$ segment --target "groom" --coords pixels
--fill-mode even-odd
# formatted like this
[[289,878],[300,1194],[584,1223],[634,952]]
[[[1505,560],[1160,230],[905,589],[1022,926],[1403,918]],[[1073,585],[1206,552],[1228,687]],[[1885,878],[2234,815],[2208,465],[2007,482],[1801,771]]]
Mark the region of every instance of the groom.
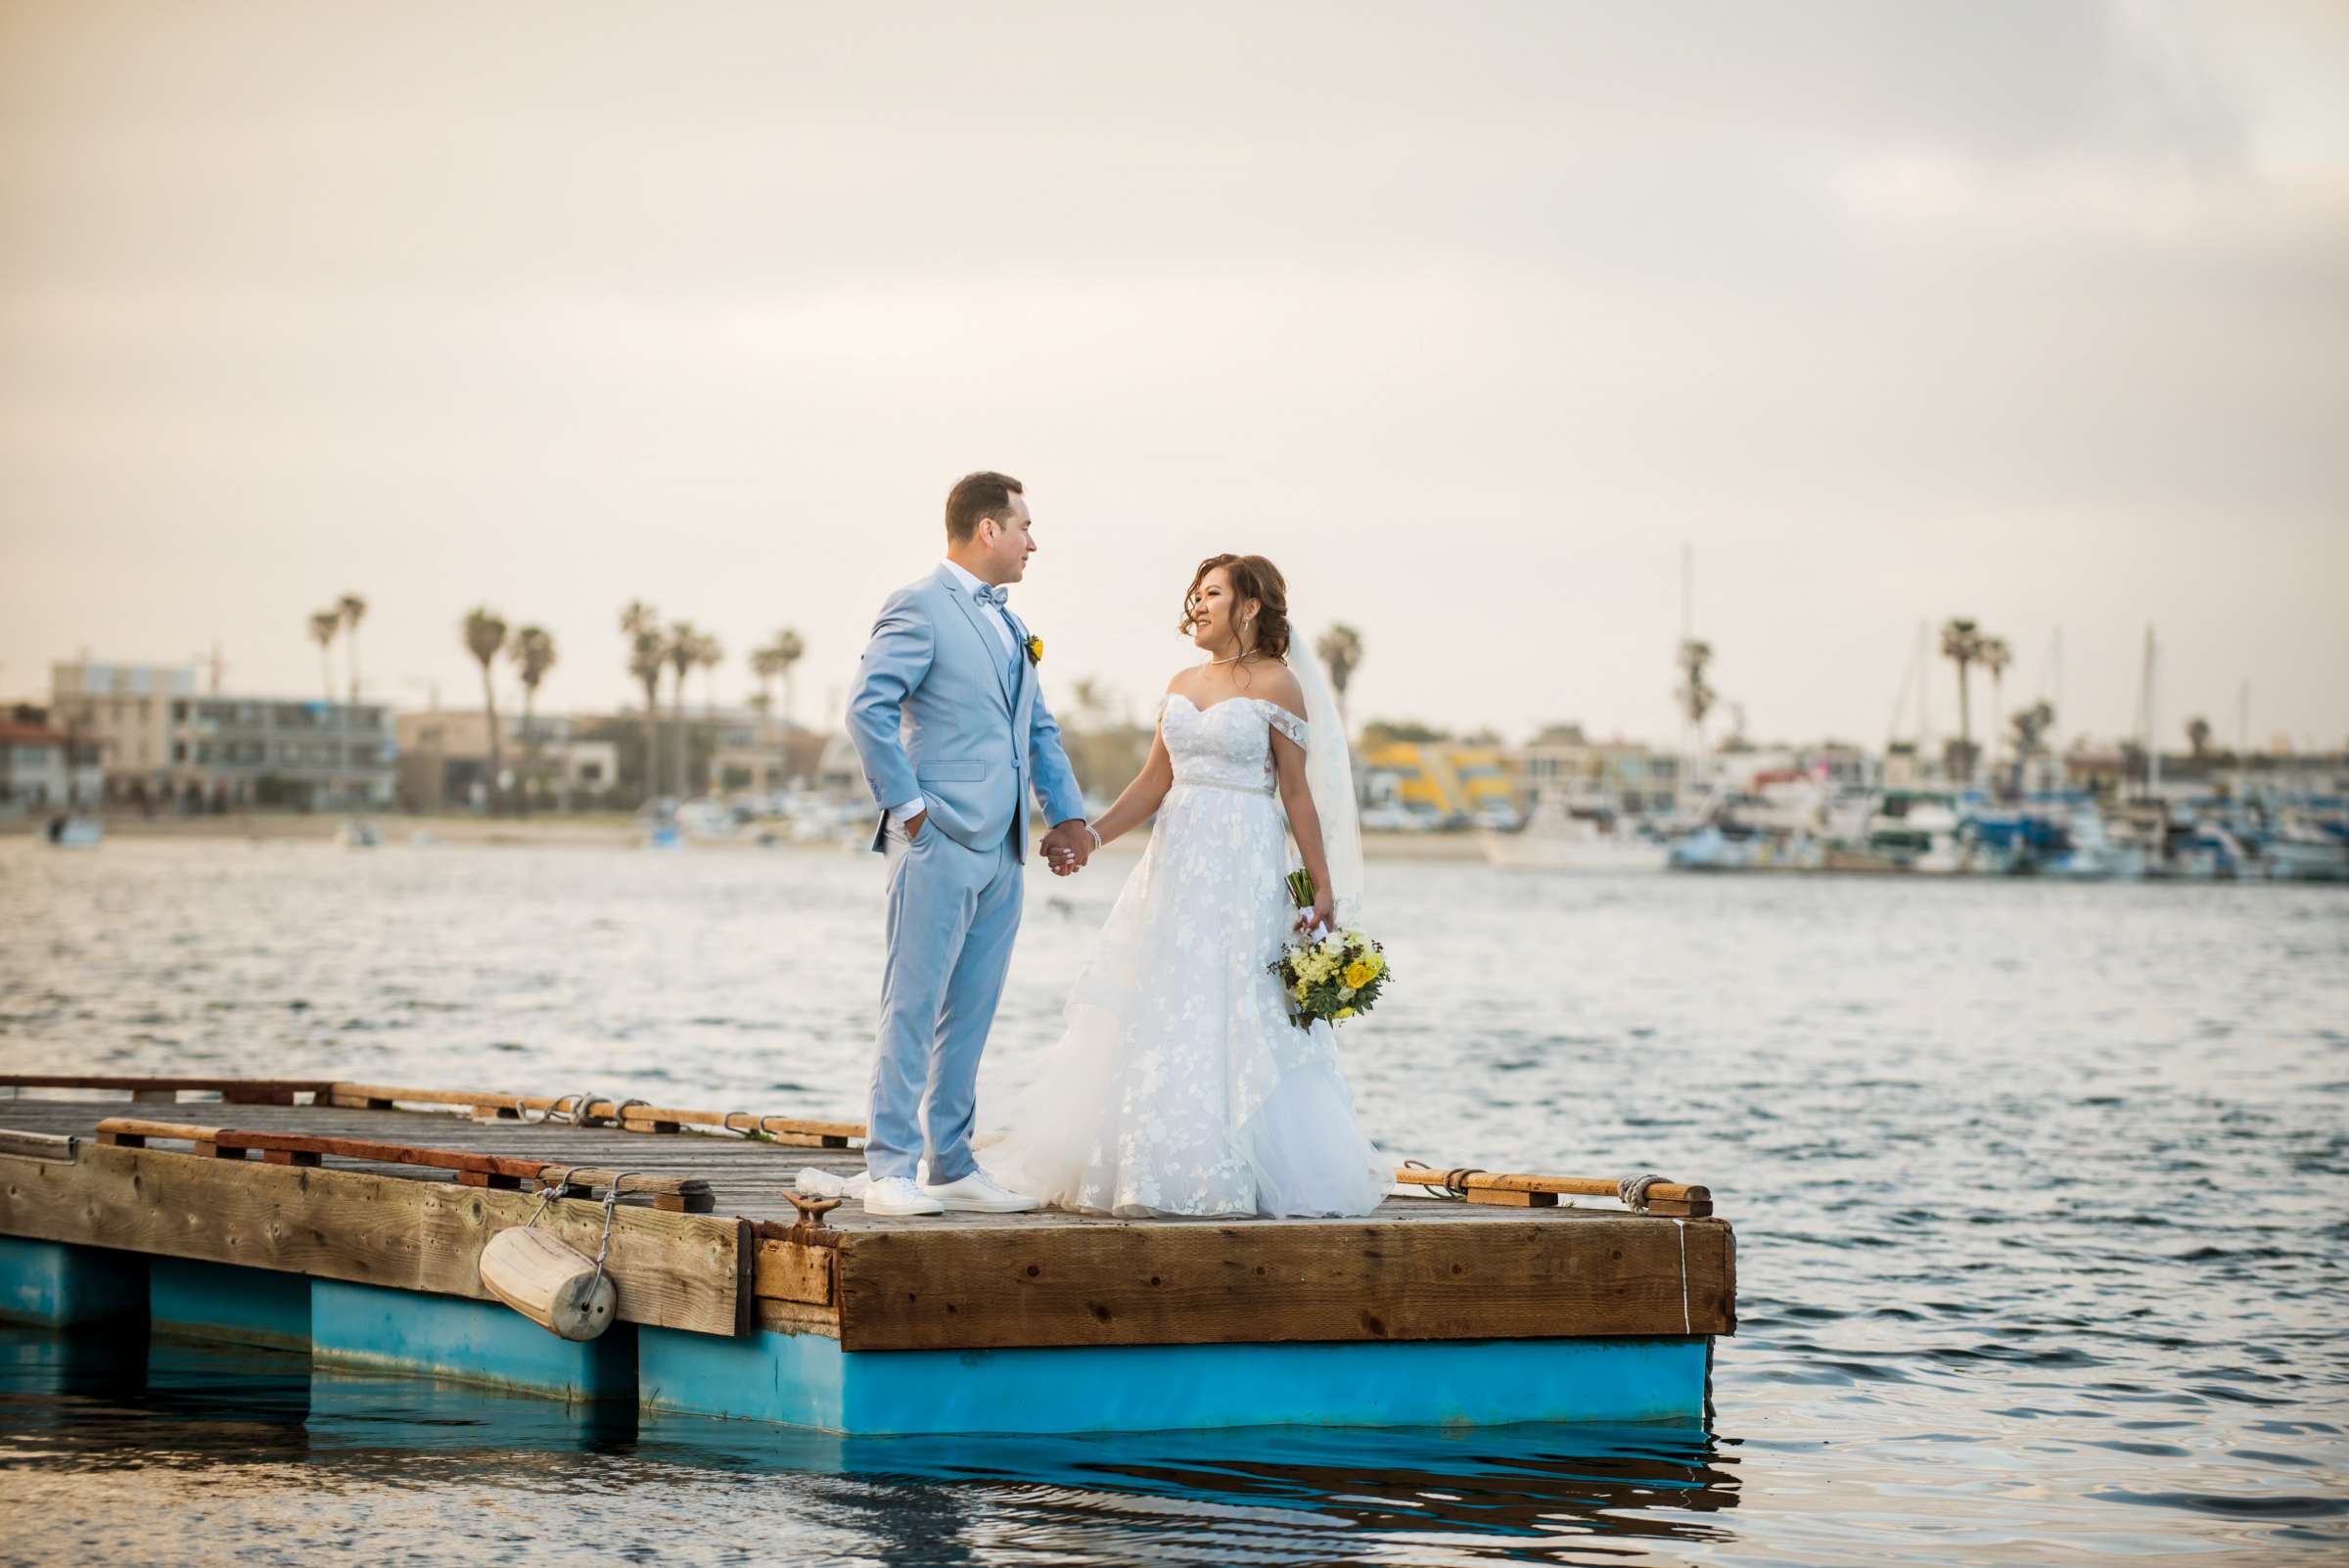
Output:
[[[984,471],[958,481],[945,501],[946,559],[932,575],[893,594],[880,612],[849,707],[849,725],[870,788],[884,811],[873,846],[889,855],[888,952],[866,1136],[867,1211],[885,1215],[1025,1211],[1038,1203],[994,1183],[971,1156],[976,1073],[1003,984],[1022,911],[1027,794],[1031,788],[1052,825],[1042,844],[1053,870],[1063,876],[1084,866],[1094,843],[1083,820],[1083,801],[1036,679],[1041,646],[1006,606],[1006,585],[1020,581],[1036,545],[1021,483]],[[916,1184],[916,1161],[926,1151],[929,1182]]]

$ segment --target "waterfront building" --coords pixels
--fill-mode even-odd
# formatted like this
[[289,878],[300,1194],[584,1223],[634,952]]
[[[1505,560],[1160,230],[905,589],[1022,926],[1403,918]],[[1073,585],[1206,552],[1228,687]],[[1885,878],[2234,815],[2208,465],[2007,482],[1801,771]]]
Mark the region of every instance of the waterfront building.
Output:
[[[568,809],[574,804],[598,802],[620,783],[620,743],[597,733],[614,722],[601,716],[532,714],[526,722],[520,715],[500,715],[499,733],[504,789],[527,787],[530,797]],[[397,799],[410,809],[426,811],[480,807],[486,804],[489,766],[489,724],[485,712],[475,709],[407,711],[393,715],[398,751]]]
[[95,744],[78,748],[67,734],[42,722],[0,717],[0,813],[17,814],[96,802],[104,793],[104,778]]
[[814,782],[818,792],[831,799],[847,801],[869,799],[861,759],[851,736],[842,731],[825,740],[815,767]]
[[392,798],[393,755],[386,710],[379,705],[199,692],[193,666],[119,664],[85,659],[53,664],[50,725],[99,754],[105,800],[177,806],[184,809],[285,806],[309,808],[363,807],[388,805]]
[[74,741],[97,751],[105,798],[159,800],[168,791],[171,773],[171,703],[195,695],[198,677],[193,666],[108,663],[83,659],[52,664],[50,724]]
[[710,771],[714,792],[731,795],[748,792],[763,795],[782,789],[792,778],[810,772],[822,753],[820,739],[787,722],[754,711],[741,714],[726,713],[706,717],[712,746]]
[[393,804],[397,750],[387,708],[382,705],[215,694],[175,697],[167,704],[170,730],[167,786],[183,809],[286,807],[307,809],[369,809]]
[[1375,828],[1454,828],[1475,825],[1509,828],[1521,820],[1522,784],[1517,757],[1496,745],[1388,740],[1367,743],[1360,753],[1360,783],[1365,825]]
[[1516,756],[1528,809],[1545,802],[1561,802],[1571,810],[1632,816],[1669,816],[1679,807],[1681,791],[1688,784],[1681,757],[1642,743],[1620,739],[1591,741],[1575,724],[1546,729]]

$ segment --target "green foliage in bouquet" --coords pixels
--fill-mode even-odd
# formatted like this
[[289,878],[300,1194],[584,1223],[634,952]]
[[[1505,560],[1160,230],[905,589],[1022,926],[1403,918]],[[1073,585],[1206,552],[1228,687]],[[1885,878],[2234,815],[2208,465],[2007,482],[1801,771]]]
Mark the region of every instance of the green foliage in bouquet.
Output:
[[[1269,968],[1284,988],[1292,1023],[1307,1029],[1317,1019],[1335,1024],[1365,1014],[1375,1004],[1390,974],[1381,945],[1359,931],[1329,932],[1289,945]],[[1300,868],[1289,875],[1285,883],[1293,902],[1301,909],[1312,907],[1316,888],[1310,873]]]

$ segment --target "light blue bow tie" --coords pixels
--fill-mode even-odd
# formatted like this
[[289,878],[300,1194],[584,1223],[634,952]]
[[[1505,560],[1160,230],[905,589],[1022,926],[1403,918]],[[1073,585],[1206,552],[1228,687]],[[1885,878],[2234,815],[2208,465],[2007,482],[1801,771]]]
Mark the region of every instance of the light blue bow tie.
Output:
[[999,609],[1006,607],[1008,596],[1007,590],[1004,586],[981,584],[971,590],[972,596],[976,601],[984,605],[991,605]]

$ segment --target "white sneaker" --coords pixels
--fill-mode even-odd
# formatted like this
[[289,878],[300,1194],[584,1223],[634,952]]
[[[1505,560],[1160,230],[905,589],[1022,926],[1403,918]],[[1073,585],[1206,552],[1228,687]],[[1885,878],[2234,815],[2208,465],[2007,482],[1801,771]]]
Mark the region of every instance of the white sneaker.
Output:
[[947,1206],[919,1187],[910,1177],[895,1176],[872,1179],[863,1194],[866,1213],[887,1216],[916,1216],[941,1214]]
[[996,1183],[984,1170],[974,1168],[970,1174],[954,1181],[939,1184],[925,1184],[918,1190],[947,1211],[989,1213],[1013,1213],[1033,1211],[1042,1207],[1038,1199],[1010,1191]]

